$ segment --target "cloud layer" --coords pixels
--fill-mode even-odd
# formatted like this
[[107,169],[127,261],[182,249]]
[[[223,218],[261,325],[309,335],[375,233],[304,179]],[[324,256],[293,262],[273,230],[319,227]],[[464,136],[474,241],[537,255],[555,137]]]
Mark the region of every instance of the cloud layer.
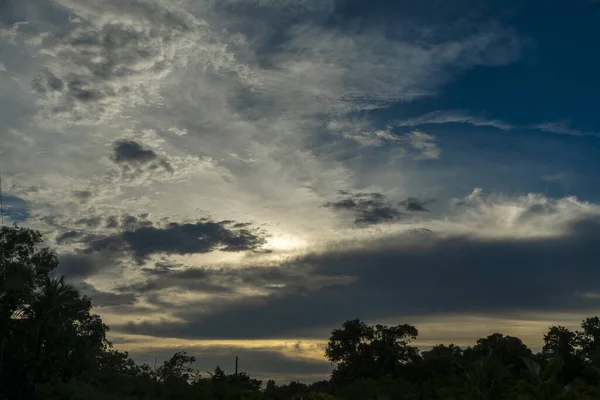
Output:
[[[122,328],[131,333],[171,337],[179,335],[197,339],[206,338],[254,339],[268,337],[276,338],[320,335],[323,328],[358,315],[373,319],[403,318],[409,320],[428,315],[465,313],[503,316],[517,313],[554,312],[558,313],[599,307],[592,293],[600,290],[590,277],[594,270],[587,260],[595,254],[595,244],[600,228],[600,211],[598,207],[568,199],[553,201],[543,197],[524,197],[516,199],[504,199],[494,196],[484,197],[478,190],[456,204],[455,222],[432,221],[427,225],[435,229],[415,230],[414,225],[397,233],[345,244],[339,248],[331,248],[324,252],[304,255],[285,262],[274,270],[270,268],[234,270],[223,280],[224,271],[196,270],[164,275],[139,289],[143,291],[161,290],[179,281],[177,286],[185,289],[194,275],[208,285],[203,291],[216,290],[211,282],[233,282],[235,288],[253,286],[277,290],[266,290],[253,301],[243,300],[198,313],[194,307],[177,308],[178,322],[128,324]],[[504,234],[490,236],[487,227],[475,225],[476,220],[483,220]],[[229,324],[246,321],[251,327],[238,332]],[[523,238],[524,227],[537,226],[538,230]],[[294,318],[284,317],[293,309]],[[224,294],[227,288],[217,288]],[[315,282],[329,283],[315,286]]]

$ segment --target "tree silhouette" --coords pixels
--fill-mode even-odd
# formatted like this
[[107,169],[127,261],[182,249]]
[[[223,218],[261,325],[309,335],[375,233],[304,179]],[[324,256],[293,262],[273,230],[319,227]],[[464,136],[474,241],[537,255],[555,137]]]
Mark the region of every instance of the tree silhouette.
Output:
[[356,319],[344,323],[341,329],[337,329],[333,331],[325,352],[327,358],[338,365],[333,377],[339,380],[351,380],[361,378],[368,378],[385,375],[392,372],[401,365],[414,360],[418,357],[418,350],[408,344],[418,336],[417,329],[409,325],[401,325],[389,327],[383,325],[369,326],[360,320]]

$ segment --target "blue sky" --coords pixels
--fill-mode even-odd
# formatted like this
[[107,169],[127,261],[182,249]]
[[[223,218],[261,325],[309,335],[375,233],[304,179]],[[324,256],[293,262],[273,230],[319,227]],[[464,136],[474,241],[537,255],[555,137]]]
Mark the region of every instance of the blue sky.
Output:
[[202,353],[198,368],[226,367],[240,354],[246,371],[261,378],[314,380],[326,377],[331,366],[322,359],[327,334],[347,319],[360,318],[373,323],[411,323],[420,328],[419,346],[453,342],[463,345],[496,331],[519,336],[535,349],[549,324],[573,325],[598,311],[600,294],[595,271],[600,233],[599,123],[597,119],[600,55],[596,50],[600,29],[600,3],[581,0],[566,2],[519,1],[193,0],[10,0],[0,4],[0,166],[6,202],[6,220],[39,229],[61,258],[59,271],[95,301],[97,311],[111,327],[111,340],[143,362],[167,357],[176,350]]

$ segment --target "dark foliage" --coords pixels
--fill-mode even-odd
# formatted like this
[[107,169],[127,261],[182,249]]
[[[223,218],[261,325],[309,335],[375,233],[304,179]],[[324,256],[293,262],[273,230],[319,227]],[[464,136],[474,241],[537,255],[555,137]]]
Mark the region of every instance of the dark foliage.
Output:
[[373,399],[508,400],[600,399],[600,319],[596,317],[584,320],[579,331],[572,331],[560,326],[551,327],[545,337],[542,352],[536,355],[518,338],[495,333],[479,340],[473,347],[463,348],[453,345],[438,345],[422,353],[410,343],[419,336],[417,329],[411,325],[371,326],[359,320],[348,321],[332,332],[325,355],[335,366],[330,379],[308,385],[298,382],[278,386],[272,379],[264,384],[244,373],[227,374],[218,367],[206,376],[193,369],[194,357],[180,351],[156,368],[137,364],[125,353],[114,350],[106,337],[109,328],[92,312],[92,301],[53,273],[59,263],[55,254],[43,246],[41,234],[28,228],[5,228],[0,229],[0,399],[15,400],[43,399],[78,400],[112,399],[277,400],[364,400]]

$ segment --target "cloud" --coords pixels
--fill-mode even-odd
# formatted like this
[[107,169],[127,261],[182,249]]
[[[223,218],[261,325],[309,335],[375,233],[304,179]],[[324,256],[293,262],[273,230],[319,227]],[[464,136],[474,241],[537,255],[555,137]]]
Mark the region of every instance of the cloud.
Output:
[[[141,215],[137,216],[129,215],[122,215],[120,218],[120,228],[124,231],[132,231],[138,228],[150,227],[153,226],[153,222],[146,219],[147,215]],[[109,224],[113,224],[117,217],[111,217],[114,219],[109,221]]]
[[178,266],[177,270],[163,264],[158,264],[156,268],[143,270],[150,277],[143,282],[119,286],[118,291],[124,293],[130,292],[142,294],[155,293],[168,289],[174,288],[193,292],[217,294],[231,296],[238,292],[242,294],[248,291],[277,292],[282,289],[300,292],[308,292],[318,290],[326,286],[345,284],[352,281],[351,277],[342,276],[336,277],[321,276],[317,274],[313,274],[308,267],[303,269],[262,266],[244,267],[234,269],[223,267],[192,267]]
[[[51,181],[54,185],[35,196],[37,212],[76,216],[75,221],[91,212],[114,216],[119,200],[136,197],[144,200],[144,207],[175,210],[158,202],[172,202],[176,196],[182,218],[196,217],[195,204],[203,204],[207,212],[228,215],[230,211],[259,216],[266,224],[288,219],[290,225],[304,226],[307,219],[300,214],[292,221],[283,215],[286,208],[307,211],[323,201],[323,191],[335,181],[335,189],[354,186],[353,178],[361,166],[349,165],[332,155],[320,135],[320,127],[331,119],[349,120],[351,111],[370,109],[431,94],[457,73],[479,65],[510,63],[520,52],[519,38],[508,30],[493,27],[429,42],[425,35],[417,40],[411,35],[388,35],[376,26],[358,31],[327,23],[337,11],[334,2],[303,2],[301,7],[286,7],[280,2],[168,2],[156,0],[121,2],[113,0],[91,1],[60,1],[49,11],[41,7],[27,16],[31,24],[14,30],[28,68],[23,72],[6,66],[21,82],[31,82],[36,101],[26,103],[46,118],[29,120],[27,130],[45,153],[32,163],[21,161],[25,151],[15,152],[13,164],[29,173],[20,180],[23,186]],[[132,140],[145,150],[157,154],[153,162],[106,164],[104,154],[106,144]],[[56,193],[68,188],[94,195],[75,208],[58,199]],[[255,24],[267,16],[276,18],[277,23]],[[387,132],[369,123],[364,132]],[[377,134],[384,143],[394,136]],[[77,175],[77,185],[67,179]],[[291,190],[303,193],[288,197]],[[225,155],[236,154],[241,161]],[[145,138],[146,129],[154,132]]]
[[359,226],[365,226],[387,222],[391,222],[396,221],[402,218],[404,214],[389,204],[381,193],[352,193],[345,191],[341,191],[340,194],[342,198],[334,202],[327,202],[324,206],[331,209],[342,212],[349,213],[354,216],[354,223]]
[[[290,33],[293,39],[288,44],[290,53],[300,52],[306,56],[305,61],[300,62],[278,57],[278,61],[305,86],[302,92],[309,91],[325,99],[331,97],[344,101],[344,107],[379,107],[387,102],[402,100],[407,101],[433,94],[436,88],[448,78],[451,73],[444,67],[451,65],[458,69],[486,64],[493,59],[485,57],[486,50],[495,46],[497,41],[512,36],[506,32],[475,35],[457,41],[449,40],[439,43],[424,45],[413,43],[401,37],[393,39],[375,30],[369,30],[351,35],[341,30],[323,29],[313,25],[293,26]],[[512,57],[518,54],[520,45],[512,37],[513,43],[506,50],[505,54],[512,54],[503,62],[509,62]],[[397,74],[399,63],[403,66],[404,74]],[[326,80],[337,84],[333,87]],[[335,88],[337,92],[332,92],[329,88]]]
[[[109,270],[122,266],[122,261],[115,253],[107,252],[84,253],[79,251],[59,255],[59,265],[56,272],[60,275],[65,275],[69,280],[73,279],[77,280],[100,274]],[[66,239],[61,239],[58,244],[64,244]]]
[[117,293],[105,292],[96,289],[94,286],[84,282],[77,282],[76,287],[90,297],[93,301],[94,306],[101,307],[109,307],[135,304],[137,300],[137,296],[132,293],[121,294]]
[[415,130],[404,136],[404,140],[407,141],[418,154],[414,158],[424,160],[437,159],[440,157],[441,151],[435,142],[435,136],[427,134],[421,131]]
[[142,163],[142,164],[150,162],[158,158],[157,154],[151,149],[145,149],[137,142],[130,140],[118,140],[114,146],[114,153],[113,158],[115,162],[120,163]]
[[547,122],[532,126],[533,129],[565,135],[578,136],[583,136],[584,134],[577,130],[568,127],[568,123],[564,122]]
[[372,129],[366,121],[357,121],[353,120],[347,121],[334,120],[329,122],[327,128],[332,133],[353,141],[364,147],[370,147],[395,146],[403,150],[397,153],[401,156],[405,155],[404,146],[419,153],[412,158],[419,160],[426,159],[438,159],[441,151],[435,142],[435,137],[417,130],[404,135],[399,134],[390,126],[384,129]]
[[417,212],[428,211],[425,207],[425,205],[434,201],[434,200],[421,201],[421,200],[411,197],[409,197],[409,198],[399,203],[399,205],[404,206],[407,212],[408,211]]
[[546,182],[556,182],[566,186],[569,186],[571,182],[572,178],[571,174],[566,172],[557,172],[559,173],[550,174],[546,174],[541,177],[542,180]]
[[401,120],[397,120],[390,124],[392,127],[416,127],[426,125],[455,123],[466,124],[478,127],[490,127],[506,131],[518,129],[535,130],[553,133],[561,135],[578,136],[592,136],[599,137],[600,133],[583,131],[570,127],[569,121],[548,122],[526,125],[516,125],[500,120],[487,118],[470,114],[468,111],[458,110],[437,110],[415,117]]
[[220,48],[212,54],[208,44],[211,35],[204,24],[174,5],[168,5],[161,1],[132,1],[124,5],[120,2],[109,0],[100,2],[63,0],[58,2],[70,12],[71,18],[67,31],[62,34],[42,32],[39,37],[40,53],[48,60],[45,67],[33,81],[32,88],[42,101],[46,116],[53,119],[64,117],[66,123],[96,124],[120,113],[123,109],[138,105],[159,104],[162,100],[159,91],[161,82],[178,65],[185,64],[186,55],[200,49],[205,50],[207,64],[218,62],[215,57],[222,57]]
[[[354,132],[342,131],[341,134],[344,138],[351,139],[364,146],[375,146],[375,147],[384,145],[388,143],[395,143],[402,142],[402,139],[396,135],[389,129],[383,130],[376,130],[358,131],[354,128]],[[329,127],[331,128],[333,124],[330,123]]]
[[[178,255],[201,254],[218,251],[229,252],[258,251],[266,243],[265,232],[245,225],[236,228],[233,221],[216,222],[206,219],[195,222],[181,223],[170,223],[164,226],[155,226],[149,221],[126,215],[120,221],[122,231],[108,235],[104,234],[87,235],[82,232],[68,231],[59,236],[57,240],[58,244],[74,243],[78,245],[75,252],[61,256],[60,270],[67,275],[76,276],[89,276],[134,260],[139,264],[144,264],[152,255]],[[116,223],[116,218],[112,219]]]
[[467,197],[452,200],[453,217],[449,217],[457,232],[475,231],[479,237],[516,239],[543,237],[555,237],[570,234],[573,225],[588,218],[595,218],[598,212],[598,205],[582,201],[573,196],[557,199],[553,199],[540,194],[529,194],[515,197],[511,197],[496,193],[486,193],[480,188],[475,188]]
[[204,172],[213,172],[221,175],[222,179],[226,179],[228,171],[220,166],[212,157],[203,157],[191,155],[181,151],[171,152],[164,145],[165,141],[157,131],[152,129],[140,130],[142,131],[125,130],[120,138],[112,144],[112,153],[110,158],[118,168],[109,173],[108,178],[117,184],[129,186],[142,185],[149,185],[156,181],[169,181],[173,182],[189,180],[196,174]]
[[143,259],[153,253],[181,254],[205,253],[217,250],[229,252],[256,250],[265,243],[264,238],[259,232],[248,229],[229,228],[225,223],[211,221],[207,220],[194,223],[171,223],[164,228],[150,227],[142,227],[122,234],[122,239],[129,245],[137,259]]
[[168,131],[169,132],[173,133],[174,135],[181,136],[187,135],[188,133],[187,129],[183,128],[184,129],[181,129],[175,126],[173,126],[169,128]]
[[[416,235],[400,233],[348,243],[344,246],[286,261],[280,265],[281,273],[292,275],[300,271],[331,278],[348,277],[345,281],[314,289],[307,295],[284,286],[253,301],[246,298],[210,312],[196,312],[190,304],[174,313],[181,321],[175,323],[152,321],[122,325],[116,329],[132,333],[166,337],[213,338],[289,338],[301,335],[321,335],[323,327],[333,326],[356,316],[369,320],[397,318],[408,322],[417,318],[446,314],[502,316],[517,313],[553,312],[557,313],[599,307],[598,298],[588,293],[599,293],[597,272],[590,261],[600,256],[596,243],[600,236],[600,208],[569,199],[552,200],[539,196],[504,199],[499,196],[483,196],[481,191],[467,197],[451,222],[437,222],[435,235]],[[513,235],[488,236],[481,226],[472,221],[475,214],[480,221],[500,230],[506,229],[507,217],[511,222],[513,232],[543,227],[528,237]],[[460,225],[457,221],[470,221],[467,229]],[[234,329],[240,323],[246,327],[243,331]]]
[[600,137],[600,133],[592,132],[586,132],[569,127],[569,121],[560,121],[558,122],[546,122],[530,126],[531,129],[554,133],[562,135],[577,136],[591,136]]
[[424,125],[454,123],[469,124],[475,126],[487,126],[503,130],[511,130],[515,128],[514,125],[498,120],[488,119],[471,115],[467,111],[457,110],[439,110],[424,114],[418,117],[395,121],[393,122],[393,126],[400,127],[414,127]]
[[56,240],[57,244],[62,244],[71,242],[75,242],[81,239],[85,234],[84,232],[71,230],[63,233],[58,236]]
[[95,228],[99,226],[102,222],[102,218],[100,217],[91,217],[89,218],[83,218],[76,221],[75,222],[76,225],[82,225],[86,226],[90,228]]
[[92,192],[88,190],[83,190],[79,191],[79,190],[73,192],[73,196],[77,198],[83,203],[87,202],[92,196]]
[[172,176],[174,172],[173,167],[166,158],[160,157],[151,149],[147,149],[135,141],[122,139],[118,141],[114,144],[114,153],[112,157],[113,161],[121,166],[122,170],[122,176],[127,180],[132,180],[140,178],[142,176]]

